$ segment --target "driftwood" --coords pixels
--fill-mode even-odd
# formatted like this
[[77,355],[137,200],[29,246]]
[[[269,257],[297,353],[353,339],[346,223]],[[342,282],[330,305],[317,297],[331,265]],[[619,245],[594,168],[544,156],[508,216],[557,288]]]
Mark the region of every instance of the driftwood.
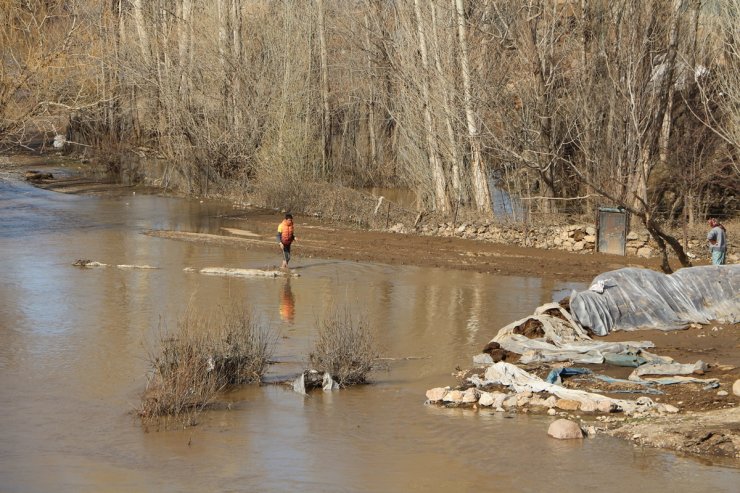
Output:
[[225,276],[236,277],[286,277],[297,276],[297,274],[293,274],[288,271],[280,270],[243,269],[235,268],[207,267],[199,270],[200,274]]
[[50,180],[54,179],[53,174],[51,173],[45,173],[33,170],[28,170],[30,171],[26,171],[25,176],[26,181],[36,182],[44,180]]

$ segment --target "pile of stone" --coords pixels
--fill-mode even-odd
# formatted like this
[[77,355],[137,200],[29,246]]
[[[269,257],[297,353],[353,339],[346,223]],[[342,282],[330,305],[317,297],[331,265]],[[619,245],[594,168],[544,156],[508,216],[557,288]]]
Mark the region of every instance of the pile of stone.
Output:
[[[448,223],[428,224],[421,226],[419,230],[422,235],[452,237],[481,240],[514,245],[550,249],[558,249],[585,253],[594,251],[596,243],[596,230],[593,226],[585,225],[550,226],[521,228],[510,225],[499,225],[488,223],[465,223],[458,225]],[[394,232],[404,233],[408,232],[404,225],[397,224],[389,229]]]
[[[423,224],[414,229],[399,222],[389,227],[387,231],[403,234],[415,233],[427,236],[455,237],[534,248],[563,250],[578,253],[593,253],[597,246],[597,231],[595,225],[583,224],[576,224],[561,226],[550,226],[528,227],[512,224],[496,224],[489,222],[467,222],[460,224],[446,223]],[[626,238],[626,255],[647,258],[658,256],[659,252],[657,246],[647,232],[630,231]],[[691,259],[707,253],[704,239],[689,239],[687,253]],[[729,252],[728,259],[732,264],[740,259],[735,252]]]

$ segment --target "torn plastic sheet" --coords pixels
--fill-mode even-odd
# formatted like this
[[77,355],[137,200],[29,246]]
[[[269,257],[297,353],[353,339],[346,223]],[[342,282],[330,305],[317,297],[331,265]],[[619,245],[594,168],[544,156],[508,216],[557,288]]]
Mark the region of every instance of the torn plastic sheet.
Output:
[[701,379],[693,377],[677,376],[672,377],[665,377],[644,379],[641,381],[646,382],[655,383],[661,385],[669,385],[685,383],[697,383],[711,385],[720,381],[715,378],[705,379]]
[[597,405],[604,402],[615,405],[624,412],[629,414],[651,408],[655,405],[650,399],[641,398],[636,401],[610,398],[599,394],[575,389],[570,389],[554,384],[549,383],[512,364],[501,361],[489,366],[485,373],[484,380],[471,378],[470,381],[479,387],[491,384],[500,384],[511,388],[517,393],[528,392],[548,392],[562,399],[566,399],[593,403]]
[[305,379],[305,375],[306,374],[302,373],[293,381],[292,386],[294,391],[301,394],[306,395]]
[[[604,354],[609,353],[617,354],[629,352],[634,353],[646,348],[655,347],[651,341],[638,341],[616,342],[596,341],[590,338],[584,329],[557,303],[550,303],[538,307],[533,315],[514,322],[499,330],[493,341],[499,343],[502,349],[522,355],[520,360],[521,364],[568,361],[584,364],[599,364],[604,362]],[[537,338],[531,338],[515,332],[517,328],[529,322],[539,324],[544,335]]]
[[626,268],[604,273],[596,277],[591,286],[604,287],[601,293],[596,290],[587,290],[575,293],[570,298],[570,309],[574,320],[601,336],[615,330],[633,330],[647,328],[670,330],[684,328],[691,323],[708,323],[711,319],[726,323],[740,322],[740,265],[684,267],[670,275],[639,268]]
[[322,385],[322,389],[325,391],[337,390],[339,387],[338,383],[334,380],[328,372],[325,372],[323,376]]
[[569,367],[562,367],[560,368],[556,368],[551,370],[548,375],[545,379],[546,382],[561,385],[563,377],[578,375],[591,374],[591,370],[585,368]]
[[674,362],[668,363],[652,363],[643,365],[635,369],[627,379],[634,381],[639,380],[648,380],[641,377],[644,375],[689,375],[695,372],[704,371],[708,368],[707,364],[699,360],[693,364],[683,364]]

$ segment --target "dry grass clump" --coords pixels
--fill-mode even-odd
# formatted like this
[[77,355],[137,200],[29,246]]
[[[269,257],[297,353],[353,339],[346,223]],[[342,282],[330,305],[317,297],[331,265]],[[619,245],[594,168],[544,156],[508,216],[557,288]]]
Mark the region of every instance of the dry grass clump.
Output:
[[176,417],[186,425],[191,424],[198,413],[213,403],[219,391],[229,386],[260,381],[268,365],[276,339],[268,327],[260,326],[244,309],[232,308],[213,321],[200,316],[190,308],[179,322],[176,334],[160,337],[158,349],[149,352],[150,373],[147,388],[143,394],[138,414],[145,421],[165,417]]
[[348,310],[342,312],[336,311],[328,317],[318,322],[318,338],[310,355],[310,361],[314,369],[320,372],[328,372],[341,387],[345,387],[357,384],[367,383],[367,374],[374,368],[374,363],[379,355],[374,342],[368,322],[363,317],[352,317]]

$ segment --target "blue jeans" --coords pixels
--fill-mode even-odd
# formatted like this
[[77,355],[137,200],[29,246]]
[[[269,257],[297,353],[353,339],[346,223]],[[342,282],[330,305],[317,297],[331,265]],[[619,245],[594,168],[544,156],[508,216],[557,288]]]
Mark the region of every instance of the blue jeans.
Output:
[[712,260],[712,264],[715,265],[723,265],[725,264],[725,260],[726,252],[724,251],[713,251],[711,252]]

